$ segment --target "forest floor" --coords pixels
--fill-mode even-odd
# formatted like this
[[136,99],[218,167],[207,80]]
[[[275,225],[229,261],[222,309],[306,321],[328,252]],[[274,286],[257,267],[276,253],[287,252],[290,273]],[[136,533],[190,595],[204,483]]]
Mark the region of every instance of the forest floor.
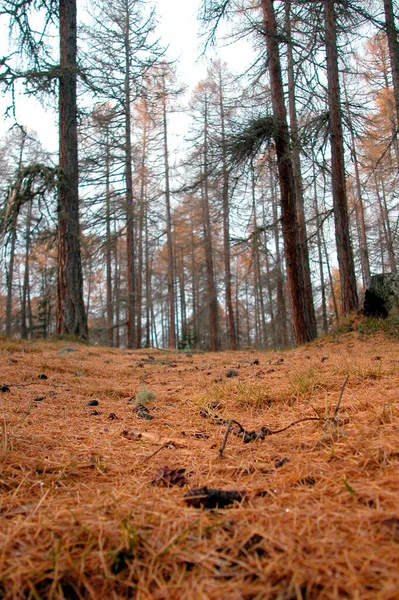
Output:
[[399,590],[399,337],[351,332],[287,351],[263,352],[253,350],[208,354],[154,350],[120,350],[60,341],[24,343],[4,340],[0,342],[0,466],[0,599],[167,599],[184,600],[315,599],[398,600]]

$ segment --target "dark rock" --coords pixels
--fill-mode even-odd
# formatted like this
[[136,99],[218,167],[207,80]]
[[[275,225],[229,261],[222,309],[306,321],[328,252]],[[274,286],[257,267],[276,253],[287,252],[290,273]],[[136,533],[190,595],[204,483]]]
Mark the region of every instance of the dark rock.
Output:
[[10,392],[10,387],[8,385],[4,384],[3,383],[0,387],[0,392],[7,393],[5,392]]
[[230,378],[234,377],[238,377],[240,372],[235,369],[228,369],[226,372],[226,377]]
[[39,396],[35,398],[34,399],[35,402],[39,402],[44,401],[46,397],[44,396]]
[[48,376],[46,374],[42,373],[43,374],[39,374],[38,377],[41,380],[47,380],[48,378]]
[[367,316],[372,316],[386,318],[391,309],[399,306],[399,274],[392,273],[388,274],[378,274],[371,277],[365,292],[362,310],[363,314]]
[[99,405],[99,401],[95,399],[93,399],[88,402],[88,406],[97,406]]
[[242,490],[232,490],[212,489],[205,487],[196,489],[192,489],[184,495],[184,500],[188,506],[196,508],[204,508],[208,509],[219,508],[224,508],[236,502],[241,502],[246,499],[246,491]]

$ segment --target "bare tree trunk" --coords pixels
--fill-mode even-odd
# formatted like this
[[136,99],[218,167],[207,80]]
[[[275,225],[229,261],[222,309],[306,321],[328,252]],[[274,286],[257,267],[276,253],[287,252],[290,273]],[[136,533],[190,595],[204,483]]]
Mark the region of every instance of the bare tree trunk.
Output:
[[348,211],[345,172],[340,94],[336,32],[336,24],[334,0],[325,0],[325,39],[327,63],[329,115],[330,121],[331,167],[332,190],[335,220],[335,234],[341,286],[342,309],[344,315],[358,308],[358,299],[353,255],[350,237],[349,216]]
[[113,313],[112,282],[112,246],[111,223],[111,199],[110,176],[110,151],[108,135],[109,133],[107,124],[106,133],[105,163],[106,173],[106,254],[106,315],[107,337],[107,342],[108,346],[113,346],[113,323],[114,317]]
[[269,167],[271,186],[271,195],[274,226],[274,239],[276,255],[275,265],[276,279],[277,311],[276,322],[277,320],[277,337],[276,341],[278,345],[285,347],[288,345],[287,315],[287,310],[284,289],[284,279],[282,269],[282,263],[280,249],[279,229],[278,218],[277,203],[273,165],[271,161],[271,157],[269,157]]
[[152,302],[151,295],[151,276],[150,253],[149,242],[148,227],[147,208],[146,206],[145,229],[145,280],[146,302],[146,323],[145,327],[146,333],[146,347],[151,347],[152,343],[151,312],[151,306]]
[[288,102],[291,132],[292,150],[292,162],[295,188],[298,229],[304,286],[303,291],[304,298],[303,303],[308,332],[312,339],[317,336],[317,329],[309,261],[309,255],[305,214],[304,207],[304,200],[302,176],[301,169],[299,131],[295,97],[296,87],[294,68],[294,61],[292,44],[291,21],[291,1],[285,1],[285,19],[287,39],[287,61],[288,83]]
[[370,278],[370,268],[368,248],[365,219],[360,177],[359,164],[357,153],[354,128],[352,122],[351,111],[350,111],[346,87],[344,86],[347,114],[347,120],[351,138],[351,149],[353,160],[355,173],[356,191],[357,196],[355,200],[355,210],[359,233],[361,266],[362,266],[363,283],[366,287]]
[[258,299],[259,305],[260,341],[260,346],[265,347],[267,338],[264,299],[264,292],[262,283],[259,238],[259,234],[257,222],[256,202],[255,193],[255,179],[254,170],[252,166],[252,206],[254,227],[253,248],[254,272],[255,295]]
[[143,132],[141,156],[140,190],[139,211],[138,238],[138,248],[137,252],[138,256],[137,273],[136,298],[136,315],[137,319],[136,324],[136,348],[141,348],[142,340],[142,315],[143,293],[143,256],[144,250],[143,245],[143,241],[145,226],[144,222],[146,215],[145,205],[146,201],[146,172],[147,150],[147,126],[145,118],[143,124]]
[[398,31],[396,27],[395,22],[392,0],[383,0],[385,16],[385,27],[388,40],[388,45],[391,65],[394,94],[396,109],[397,127],[399,123],[399,52]]
[[169,319],[169,346],[176,349],[176,328],[174,274],[174,261],[173,252],[172,229],[171,208],[170,197],[170,183],[168,143],[167,118],[166,103],[167,96],[165,78],[165,72],[162,75],[162,94],[163,128],[164,152],[165,184],[166,221],[167,247],[167,271],[168,293]]
[[135,348],[135,321],[136,317],[135,310],[136,295],[135,282],[135,250],[134,217],[133,182],[132,163],[132,145],[131,122],[131,70],[130,66],[131,54],[130,29],[130,12],[127,6],[125,26],[125,38],[124,42],[125,46],[125,71],[124,94],[125,139],[125,168],[126,190],[126,203],[127,255],[127,348]]
[[396,261],[394,252],[391,228],[389,220],[389,216],[387,208],[385,191],[385,187],[383,177],[380,181],[381,185],[382,196],[381,196],[377,180],[375,173],[374,174],[374,180],[376,193],[380,210],[381,220],[382,225],[385,239],[385,243],[388,256],[389,266],[392,273],[396,273]]
[[291,299],[294,335],[296,343],[304,343],[314,338],[313,332],[309,330],[307,320],[305,316],[307,312],[304,302],[304,283],[298,226],[295,187],[291,154],[290,141],[279,54],[277,28],[273,4],[273,0],[262,0],[262,6],[265,25],[268,56],[268,65],[270,78],[275,131],[274,135],[277,157],[281,198],[282,220],[282,227]]
[[324,332],[328,332],[327,304],[326,299],[326,294],[323,265],[322,244],[322,230],[323,224],[320,218],[317,196],[317,188],[315,167],[313,162],[313,175],[314,197],[314,204],[316,220],[316,233],[318,254],[319,268],[320,282],[322,301],[322,325]]
[[59,124],[60,136],[59,159],[60,177],[58,195],[58,288],[57,311],[57,333],[74,335],[84,339],[88,338],[87,320],[83,298],[83,283],[80,242],[78,179],[77,109],[76,88],[77,71],[76,44],[76,0],[60,0],[59,8],[60,30],[60,67],[59,90]]
[[218,306],[214,272],[214,265],[211,232],[210,209],[209,204],[208,183],[208,112],[207,97],[205,95],[204,128],[204,161],[203,184],[202,202],[203,208],[203,221],[204,241],[207,279],[207,290],[210,320],[210,347],[211,351],[218,351],[220,348],[218,320]]
[[[25,230],[25,256],[24,275],[22,292],[21,311],[21,335],[22,339],[26,339],[32,335],[31,322],[30,297],[30,279],[29,275],[30,265],[31,228],[32,208],[32,202],[29,202],[27,209],[26,225]],[[28,318],[29,327],[27,327],[27,316]]]
[[15,219],[12,230],[10,238],[10,257],[8,265],[7,282],[7,288],[6,311],[6,336],[10,336],[12,332],[12,312],[13,288],[14,272],[15,254],[15,250],[17,235],[17,219]]
[[223,218],[223,241],[224,263],[225,297],[226,304],[227,326],[231,349],[236,351],[237,345],[236,330],[234,320],[234,314],[232,297],[231,274],[231,260],[229,210],[229,178],[227,164],[225,124],[225,113],[221,67],[219,65],[219,104],[221,128],[222,164],[223,188],[222,186]]

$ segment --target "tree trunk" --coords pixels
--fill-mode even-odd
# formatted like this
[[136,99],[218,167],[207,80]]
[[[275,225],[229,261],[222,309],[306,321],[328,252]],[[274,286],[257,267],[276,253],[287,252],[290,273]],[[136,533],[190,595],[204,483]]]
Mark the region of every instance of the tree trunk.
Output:
[[260,257],[259,238],[260,234],[258,230],[256,207],[255,186],[255,176],[253,166],[251,170],[252,188],[252,205],[254,229],[253,244],[254,276],[255,298],[258,298],[259,309],[258,314],[259,319],[260,339],[260,346],[264,348],[266,345],[267,338],[264,301],[264,292],[262,283],[261,264]]
[[106,142],[105,155],[106,179],[106,315],[107,337],[107,346],[113,346],[113,322],[114,318],[113,311],[112,284],[112,247],[111,224],[111,198],[110,175],[110,157],[109,134],[109,127],[107,123],[106,130]]
[[222,175],[223,179],[222,188],[222,198],[223,206],[222,210],[223,218],[223,240],[224,262],[225,296],[228,334],[230,342],[230,346],[232,350],[237,350],[237,343],[232,296],[231,275],[231,259],[230,236],[229,211],[229,180],[227,164],[225,125],[225,113],[223,91],[222,84],[221,65],[219,68],[219,105],[221,125],[222,166]]
[[166,93],[165,72],[162,75],[162,95],[163,127],[164,149],[165,189],[166,219],[167,249],[167,275],[168,295],[169,317],[169,347],[176,348],[176,330],[175,299],[174,276],[174,260],[173,251],[172,228],[170,193],[170,182],[169,163],[168,142],[166,100]]
[[309,330],[306,316],[307,312],[304,302],[304,283],[298,226],[295,190],[289,131],[288,127],[279,54],[277,28],[273,4],[273,0],[262,0],[263,15],[266,28],[266,37],[268,56],[268,64],[270,80],[274,121],[274,135],[277,157],[281,198],[282,220],[282,227],[291,299],[294,332],[295,340],[298,344],[308,342],[314,338],[313,332]]
[[7,288],[6,311],[6,336],[11,336],[12,332],[12,310],[14,269],[15,255],[15,250],[17,234],[17,219],[15,219],[12,230],[11,234],[10,245],[10,255],[8,267],[7,280]]
[[353,255],[350,237],[349,216],[348,212],[343,144],[342,121],[340,102],[340,88],[339,83],[335,9],[333,0],[325,0],[325,38],[327,65],[328,87],[328,98],[330,125],[331,167],[332,190],[335,220],[335,235],[340,277],[342,305],[342,314],[347,314],[358,308],[358,299]]
[[[27,209],[26,225],[25,230],[25,256],[24,275],[22,292],[21,311],[21,335],[22,339],[26,339],[32,335],[31,322],[30,291],[30,279],[29,275],[30,267],[30,252],[31,230],[32,202],[29,202]],[[27,317],[28,319],[28,327],[27,324]]]
[[292,161],[296,200],[296,205],[298,225],[298,232],[304,285],[303,290],[304,298],[303,303],[305,311],[305,317],[307,324],[307,328],[312,339],[317,336],[317,329],[309,261],[309,255],[306,222],[304,208],[304,201],[303,186],[301,170],[299,130],[296,106],[296,99],[295,95],[296,89],[293,50],[291,28],[291,2],[286,0],[285,5],[287,45],[288,98],[292,148]]
[[215,283],[213,254],[211,234],[210,209],[209,205],[208,186],[208,114],[207,97],[205,97],[204,132],[204,161],[202,202],[203,208],[203,220],[204,240],[207,282],[207,291],[210,320],[210,347],[211,351],[219,351],[218,311],[217,295]]
[[392,0],[383,0],[385,16],[385,27],[388,40],[388,44],[391,66],[396,110],[397,122],[397,127],[399,123],[399,52],[398,31],[396,27],[395,22]]
[[[288,345],[287,311],[284,289],[284,280],[280,248],[279,229],[277,200],[276,195],[274,171],[272,162],[270,162],[269,167],[271,186],[271,195],[274,226],[274,239],[276,256],[275,265],[277,308],[277,314],[276,318],[277,324],[277,345],[284,347]],[[273,160],[269,155],[269,161]]]
[[360,254],[364,287],[366,287],[370,278],[370,268],[366,229],[363,200],[362,196],[359,165],[355,140],[355,134],[350,111],[349,106],[346,88],[345,89],[345,96],[347,111],[347,117],[351,138],[351,148],[353,159],[355,174],[356,190],[355,207],[356,219],[358,224],[360,248]]
[[315,166],[313,162],[313,175],[314,197],[314,205],[316,220],[316,234],[318,255],[319,267],[320,282],[322,306],[322,325],[324,332],[328,332],[327,304],[323,264],[322,245],[322,230],[323,224],[320,218],[317,196],[317,188]]
[[77,28],[76,21],[76,0],[60,0],[59,10],[60,28],[60,62],[59,95],[59,162],[60,174],[58,194],[58,260],[57,333],[74,335],[84,339],[88,338],[87,320],[83,298],[83,283],[80,242],[79,209],[78,187],[79,183],[78,162],[76,81],[77,76],[76,37]]
[[130,34],[130,13],[127,6],[125,26],[125,67],[124,100],[125,136],[125,169],[126,191],[126,214],[127,244],[127,348],[135,348],[135,303],[136,299],[135,280],[135,250],[134,227],[133,173],[132,172],[132,145],[131,122],[131,91],[130,87],[131,83],[130,63],[131,59]]

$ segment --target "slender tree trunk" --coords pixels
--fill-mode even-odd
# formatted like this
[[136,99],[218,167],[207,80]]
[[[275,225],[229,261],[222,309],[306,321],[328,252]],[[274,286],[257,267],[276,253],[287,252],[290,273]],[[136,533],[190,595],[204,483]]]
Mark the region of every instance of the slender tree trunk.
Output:
[[352,122],[351,111],[350,111],[346,87],[344,86],[345,97],[347,112],[347,120],[351,138],[351,150],[354,164],[356,188],[355,208],[356,218],[358,224],[360,248],[360,254],[364,286],[366,286],[370,278],[370,268],[368,248],[364,210],[362,195],[360,175],[359,164],[357,153],[354,128]]
[[389,216],[387,208],[385,191],[385,187],[383,178],[380,179],[382,195],[380,191],[375,173],[374,174],[374,180],[376,193],[380,210],[381,220],[383,228],[385,240],[385,244],[388,255],[389,266],[392,273],[396,273],[396,261],[393,248],[393,244],[391,228],[389,220]]
[[147,127],[145,119],[144,121],[143,135],[142,142],[142,149],[140,181],[139,219],[138,234],[138,246],[137,255],[138,253],[136,296],[136,314],[137,318],[136,329],[136,348],[141,348],[142,340],[142,315],[143,293],[143,270],[144,236],[145,224],[144,222],[146,214],[145,208],[146,198],[146,172],[147,150]]
[[113,346],[113,325],[114,317],[113,313],[112,282],[112,246],[111,223],[111,197],[110,174],[110,157],[109,134],[108,126],[107,124],[106,135],[105,160],[106,176],[106,316],[107,338],[107,346]]
[[24,274],[22,291],[21,312],[21,335],[22,339],[28,339],[28,330],[31,337],[32,330],[27,328],[27,316],[29,323],[30,303],[30,292],[29,294],[30,280],[29,274],[30,266],[30,253],[31,229],[32,207],[32,202],[29,202],[27,209],[26,225],[25,230],[25,257]]
[[341,286],[342,309],[344,315],[358,308],[358,299],[353,254],[350,237],[349,218],[347,200],[341,111],[340,102],[340,92],[338,68],[338,60],[336,34],[336,24],[334,0],[325,0],[325,39],[327,63],[329,115],[330,120],[331,168],[332,190],[335,220],[335,234]]
[[282,262],[280,250],[279,228],[278,217],[278,212],[273,165],[272,163],[272,159],[269,155],[269,167],[271,186],[271,195],[274,226],[274,238],[276,257],[275,263],[276,283],[277,309],[277,330],[278,334],[277,339],[277,344],[286,347],[288,343],[287,314],[287,310],[284,289],[284,278],[282,268]]
[[60,35],[59,119],[59,162],[60,174],[58,196],[58,283],[57,314],[57,333],[74,335],[84,339],[88,338],[87,320],[83,298],[83,280],[81,260],[78,187],[79,183],[78,160],[76,83],[77,79],[77,45],[76,0],[60,0],[59,7]]
[[131,59],[130,22],[130,12],[127,6],[125,25],[125,66],[124,99],[125,135],[125,169],[126,191],[126,203],[127,255],[127,348],[135,348],[135,321],[136,317],[135,310],[136,297],[135,280],[135,251],[134,218],[133,182],[132,163],[132,144],[131,121],[131,72],[130,63]]
[[172,229],[171,208],[170,185],[169,160],[168,143],[167,118],[167,109],[166,105],[167,97],[165,77],[165,73],[162,74],[162,104],[164,153],[165,187],[166,221],[167,247],[167,275],[168,295],[169,317],[169,347],[176,348],[176,329],[175,298],[174,275],[174,261],[173,250]]
[[326,299],[326,294],[323,265],[322,242],[322,229],[323,225],[320,218],[317,194],[317,184],[315,168],[313,162],[313,175],[314,197],[314,205],[316,220],[316,234],[318,255],[320,283],[322,304],[322,325],[324,332],[328,332],[327,304]]
[[395,22],[392,0],[383,0],[385,17],[385,27],[388,40],[388,44],[391,66],[396,110],[397,124],[399,124],[399,50],[398,31],[396,27]]
[[210,347],[211,351],[218,351],[220,348],[218,320],[218,307],[216,287],[215,283],[214,266],[212,243],[209,199],[208,188],[208,118],[208,112],[207,99],[205,96],[204,133],[204,161],[202,205],[203,205],[203,221],[204,237],[205,255],[207,279],[207,290],[210,320]]
[[294,335],[296,343],[304,343],[314,338],[313,332],[309,330],[306,317],[307,311],[304,301],[304,283],[301,253],[301,247],[298,226],[295,187],[288,126],[279,54],[277,28],[273,4],[273,0],[262,0],[263,15],[266,28],[266,40],[267,44],[269,73],[270,79],[275,132],[274,136],[276,149],[281,199],[282,221],[282,227],[291,299]]
[[222,174],[223,182],[222,186],[223,239],[224,263],[225,295],[228,336],[229,336],[230,346],[232,350],[237,350],[237,345],[236,330],[234,320],[234,313],[232,297],[231,272],[230,224],[229,189],[229,179],[227,163],[225,124],[225,113],[221,67],[219,67],[219,104],[221,128],[222,164]]
[[296,106],[296,88],[292,39],[291,26],[291,2],[286,0],[285,5],[287,44],[288,100],[291,133],[292,151],[292,161],[296,200],[296,205],[298,225],[298,232],[304,285],[303,290],[304,298],[303,303],[307,325],[307,329],[312,339],[317,336],[317,328],[309,261],[309,255],[305,214],[304,207],[304,200],[302,176],[301,170],[299,130]]
[[6,336],[10,336],[12,332],[12,310],[14,270],[15,258],[15,251],[17,235],[17,219],[15,219],[12,230],[10,238],[10,256],[8,265],[7,282],[7,289],[6,312]]
[[145,225],[145,280],[146,302],[146,323],[145,327],[146,333],[146,347],[148,348],[152,346],[151,323],[151,276],[150,255],[149,240],[147,207],[146,206]]
[[115,218],[114,223],[114,238],[115,236],[113,259],[114,257],[114,266],[113,289],[114,310],[115,322],[115,345],[118,349],[121,344],[121,340],[120,325],[121,327],[120,318],[120,269],[119,244],[119,240],[117,228],[117,223]]
[[260,346],[265,348],[267,335],[266,330],[265,310],[264,301],[264,292],[262,283],[261,266],[259,242],[259,236],[257,220],[255,188],[255,176],[253,166],[251,170],[252,188],[252,205],[254,228],[253,249],[254,271],[255,297],[258,297],[259,307],[260,337],[261,342]]

